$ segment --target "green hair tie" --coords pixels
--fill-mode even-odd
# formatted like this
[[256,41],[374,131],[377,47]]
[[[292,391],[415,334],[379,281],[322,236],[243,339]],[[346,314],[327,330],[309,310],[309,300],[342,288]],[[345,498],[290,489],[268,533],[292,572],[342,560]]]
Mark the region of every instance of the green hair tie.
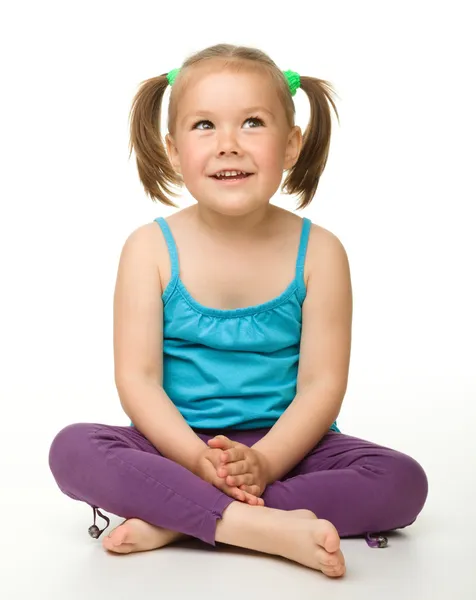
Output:
[[284,75],[287,80],[291,95],[293,96],[295,95],[297,90],[300,86],[301,84],[300,79],[300,75],[296,72],[289,70],[283,72]]
[[179,74],[180,68],[178,68],[171,70],[167,75],[168,83],[169,81],[170,86],[172,86],[178,74]]
[[[294,96],[297,90],[301,85],[300,80],[300,75],[296,72],[289,70],[283,72],[283,74],[287,80],[291,95]],[[180,68],[177,68],[170,71],[167,75],[168,82],[172,86],[176,78],[180,71]]]

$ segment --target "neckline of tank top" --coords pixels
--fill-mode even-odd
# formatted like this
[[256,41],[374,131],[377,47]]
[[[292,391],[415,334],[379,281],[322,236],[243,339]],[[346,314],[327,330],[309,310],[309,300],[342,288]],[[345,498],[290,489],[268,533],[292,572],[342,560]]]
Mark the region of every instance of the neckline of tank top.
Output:
[[[244,307],[240,307],[233,309],[220,309],[207,306],[200,303],[191,295],[182,281],[179,276],[176,276],[176,281],[171,281],[164,292],[163,296],[165,296],[168,288],[171,284],[176,288],[187,303],[194,309],[204,315],[222,318],[238,317],[254,315],[259,313],[268,311],[286,302],[298,288],[296,277],[281,294],[270,300],[260,304]],[[173,289],[171,289],[167,299],[168,302],[173,292]]]
[[[176,288],[185,301],[194,309],[198,312],[206,316],[222,318],[234,318],[253,315],[273,309],[287,301],[295,292],[301,291],[302,299],[298,299],[301,306],[306,294],[306,289],[303,277],[303,273],[297,269],[299,259],[304,230],[307,218],[303,218],[301,233],[296,260],[295,276],[285,290],[277,296],[265,302],[255,305],[230,309],[221,309],[210,307],[200,303],[192,296],[180,277],[180,273],[170,279],[162,295],[163,302],[165,307],[172,296]],[[168,224],[164,218],[167,228]]]

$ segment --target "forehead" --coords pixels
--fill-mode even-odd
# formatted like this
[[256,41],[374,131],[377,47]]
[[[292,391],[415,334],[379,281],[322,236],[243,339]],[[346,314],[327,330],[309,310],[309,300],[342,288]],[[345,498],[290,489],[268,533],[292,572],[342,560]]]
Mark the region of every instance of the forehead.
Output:
[[182,89],[179,94],[177,110],[179,119],[194,111],[201,110],[220,113],[241,111],[254,106],[262,106],[270,111],[278,117],[279,113],[284,111],[277,93],[276,84],[270,74],[264,68],[231,68],[205,65],[195,67],[188,73]]

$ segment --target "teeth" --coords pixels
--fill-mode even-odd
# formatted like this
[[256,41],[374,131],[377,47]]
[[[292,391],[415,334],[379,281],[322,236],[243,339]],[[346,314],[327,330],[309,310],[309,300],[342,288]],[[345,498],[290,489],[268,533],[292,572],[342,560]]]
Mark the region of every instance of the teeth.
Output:
[[224,176],[228,177],[231,176],[235,176],[239,174],[247,174],[243,171],[238,171],[232,170],[234,171],[223,171],[216,173],[215,177]]

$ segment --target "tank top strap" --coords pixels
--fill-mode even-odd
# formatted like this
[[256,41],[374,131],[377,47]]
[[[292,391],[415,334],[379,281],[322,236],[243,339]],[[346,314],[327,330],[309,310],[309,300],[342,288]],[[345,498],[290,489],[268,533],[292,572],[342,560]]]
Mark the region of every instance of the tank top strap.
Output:
[[303,219],[301,235],[296,264],[296,280],[301,298],[303,301],[307,293],[304,277],[304,268],[308,243],[309,239],[310,230],[312,223],[310,219],[304,217]]
[[169,225],[163,217],[159,217],[155,219],[162,231],[167,244],[171,265],[171,280],[179,276],[179,263],[177,247],[171,231]]

